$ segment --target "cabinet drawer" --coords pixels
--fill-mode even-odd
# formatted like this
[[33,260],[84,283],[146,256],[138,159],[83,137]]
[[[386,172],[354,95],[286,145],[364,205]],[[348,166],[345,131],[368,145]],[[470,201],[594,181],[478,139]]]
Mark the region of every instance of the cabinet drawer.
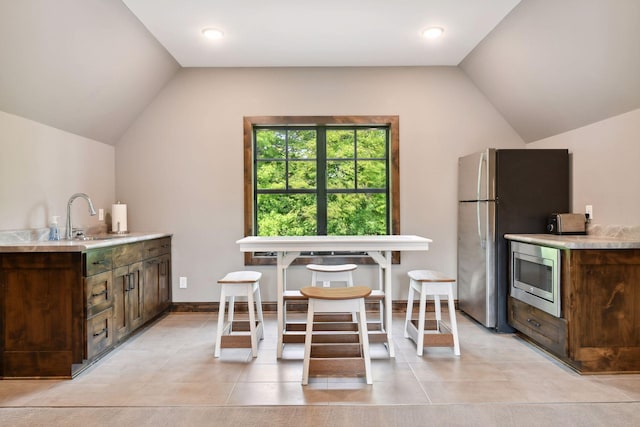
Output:
[[509,300],[509,320],[513,327],[531,338],[545,348],[557,355],[563,357],[567,355],[566,342],[566,320],[562,318],[558,318],[520,301],[510,297]]
[[86,306],[87,317],[90,317],[99,312],[113,305],[113,279],[112,272],[108,271],[85,278],[85,284]]
[[145,259],[153,257],[160,255],[169,254],[171,251],[171,237],[149,240],[143,242],[144,248],[144,255]]
[[123,245],[118,246],[113,249],[113,259],[114,267],[118,267],[128,265],[139,261],[142,259],[143,249],[143,242],[138,242],[140,243],[135,243]]
[[113,340],[113,334],[116,332],[112,330],[113,308],[108,308],[87,320],[87,359],[91,359],[111,347]]
[[112,269],[112,261],[113,248],[104,248],[89,251],[85,253],[84,274],[86,276],[91,276],[103,272],[108,271]]

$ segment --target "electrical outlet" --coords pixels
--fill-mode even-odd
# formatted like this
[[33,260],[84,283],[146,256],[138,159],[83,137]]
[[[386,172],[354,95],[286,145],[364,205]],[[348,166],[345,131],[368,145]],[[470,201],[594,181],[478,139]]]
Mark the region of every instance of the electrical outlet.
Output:
[[585,212],[589,220],[593,220],[593,206],[591,205],[586,205],[585,208]]
[[98,220],[100,221],[104,221],[104,209],[100,208],[98,211]]
[[187,278],[185,277],[180,277],[179,280],[179,287],[182,289],[186,289],[187,287]]

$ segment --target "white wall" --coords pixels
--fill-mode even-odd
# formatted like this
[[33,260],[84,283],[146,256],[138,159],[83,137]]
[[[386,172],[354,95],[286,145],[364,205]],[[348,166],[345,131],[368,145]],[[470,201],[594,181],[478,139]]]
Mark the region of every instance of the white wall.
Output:
[[[182,69],[116,144],[117,197],[128,204],[129,228],[133,231],[165,231],[174,233],[173,298],[176,302],[218,301],[219,289],[215,281],[229,271],[246,268],[235,241],[243,236],[243,116],[266,115],[400,115],[401,233],[427,236],[434,240],[429,253],[404,253],[401,266],[394,270],[394,279],[405,285],[407,270],[417,268],[435,268],[456,275],[457,157],[490,146],[523,148],[525,144],[461,71],[454,67],[426,68],[350,68]],[[263,272],[263,300],[275,301],[275,267],[249,267]],[[289,275],[289,283],[306,283],[308,275],[302,267],[294,267]],[[362,282],[373,279],[375,270],[361,266],[355,280]],[[186,276],[189,281],[188,289],[177,289],[178,276]],[[399,286],[395,297],[406,296],[406,286]]]
[[640,2],[636,0],[568,0],[556,1],[522,0],[511,12],[459,65],[503,115],[526,142],[532,142],[587,125],[640,107],[640,50],[637,45],[640,38]]
[[18,1],[0,1],[0,56],[2,63],[0,82],[0,110],[23,117],[79,135],[114,145],[129,125],[179,69],[179,65],[121,1],[87,0],[22,0]]
[[572,158],[572,177],[573,185],[572,196],[574,212],[584,212],[585,205],[593,204],[594,216],[592,224],[636,226],[640,225],[640,109],[629,112],[564,133],[528,144],[526,148],[568,148]]
[[[12,230],[47,227],[50,216],[59,215],[62,227],[66,218],[66,205],[70,196],[77,192],[85,192],[91,197],[96,209],[101,208],[110,209],[115,197],[115,147],[66,132],[17,116],[0,111],[0,230]],[[85,200],[79,200],[74,203],[74,223],[78,225],[95,226],[100,225],[96,217],[90,217]]]

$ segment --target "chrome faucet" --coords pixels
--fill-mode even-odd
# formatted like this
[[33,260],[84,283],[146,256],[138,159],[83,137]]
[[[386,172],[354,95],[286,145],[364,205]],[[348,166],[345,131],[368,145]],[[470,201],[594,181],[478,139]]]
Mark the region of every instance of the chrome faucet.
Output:
[[96,212],[92,202],[88,195],[84,193],[77,193],[72,195],[69,199],[67,207],[66,231],[65,236],[67,240],[72,240],[73,236],[72,228],[71,213],[71,206],[73,202],[76,198],[83,198],[87,201],[89,208],[89,212],[91,216],[95,216]]

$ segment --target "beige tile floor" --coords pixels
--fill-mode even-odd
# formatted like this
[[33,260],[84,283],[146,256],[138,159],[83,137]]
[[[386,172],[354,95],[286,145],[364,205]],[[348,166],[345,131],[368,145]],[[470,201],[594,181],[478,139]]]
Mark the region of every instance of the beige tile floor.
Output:
[[402,316],[394,316],[396,359],[390,359],[381,344],[372,345],[373,386],[368,386],[361,378],[314,378],[306,388],[300,385],[302,370],[302,345],[286,345],[281,361],[276,360],[276,339],[275,314],[266,314],[265,338],[260,345],[258,358],[252,359],[248,349],[224,349],[220,360],[213,357],[216,313],[171,313],[129,340],[73,380],[0,380],[0,425],[276,425],[403,425],[640,425],[640,375],[609,375],[581,376],[515,335],[491,333],[462,314],[458,314],[462,355],[456,358],[450,348],[427,348],[423,357],[415,355],[415,344],[402,336]]

